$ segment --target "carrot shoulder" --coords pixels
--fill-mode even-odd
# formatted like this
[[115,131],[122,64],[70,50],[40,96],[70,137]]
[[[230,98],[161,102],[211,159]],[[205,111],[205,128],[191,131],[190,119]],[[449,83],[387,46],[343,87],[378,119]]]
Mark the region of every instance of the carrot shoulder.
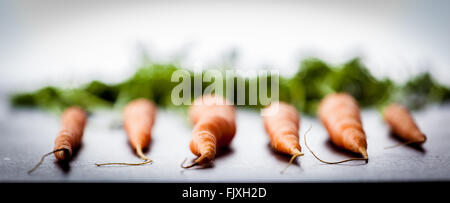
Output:
[[388,124],[391,128],[394,133],[402,139],[410,143],[424,143],[426,140],[426,136],[420,130],[407,108],[399,104],[390,104],[383,112],[383,118]]
[[215,157],[217,148],[222,147],[229,146],[236,132],[235,115],[235,111],[234,106],[226,104],[226,99],[220,96],[212,95],[206,95],[196,99],[190,108],[188,113],[190,118],[194,125],[190,147],[191,152],[199,157],[192,164],[186,168],[199,164],[204,164],[212,161]]
[[320,103],[318,112],[320,120],[324,125],[333,143],[338,146],[352,152],[361,154],[366,159],[368,158],[366,136],[362,126],[359,107],[355,99],[350,95],[343,93],[334,93],[325,97]]

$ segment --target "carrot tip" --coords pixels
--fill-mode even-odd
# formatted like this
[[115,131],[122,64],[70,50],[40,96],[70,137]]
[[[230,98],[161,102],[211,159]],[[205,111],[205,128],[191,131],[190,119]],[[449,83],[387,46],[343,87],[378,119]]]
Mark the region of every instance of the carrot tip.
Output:
[[359,150],[364,159],[366,159],[366,162],[368,162],[368,157],[367,150],[364,148],[359,148]]

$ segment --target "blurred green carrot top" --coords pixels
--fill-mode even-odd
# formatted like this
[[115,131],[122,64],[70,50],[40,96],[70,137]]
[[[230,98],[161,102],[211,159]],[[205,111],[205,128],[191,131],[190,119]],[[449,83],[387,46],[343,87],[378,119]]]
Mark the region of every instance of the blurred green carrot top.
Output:
[[[429,103],[441,103],[450,100],[450,88],[440,84],[428,73],[422,73],[410,79],[405,84],[397,84],[388,78],[380,79],[375,78],[361,62],[358,57],[338,66],[333,66],[317,58],[310,58],[302,61],[296,74],[290,77],[279,77],[279,99],[292,104],[300,111],[307,114],[314,115],[321,99],[328,94],[334,92],[346,92],[354,96],[362,107],[374,107],[381,109],[387,104],[393,102],[399,102],[412,109],[418,109]],[[60,112],[67,107],[73,105],[80,106],[90,111],[100,108],[120,108],[133,99],[142,97],[150,99],[160,106],[167,108],[177,108],[171,101],[172,89],[182,82],[171,82],[172,74],[178,70],[187,70],[193,84],[195,74],[191,71],[171,64],[146,63],[130,78],[120,83],[114,84],[106,84],[100,81],[94,81],[76,88],[69,89],[50,86],[44,87],[32,92],[18,93],[11,95],[10,101],[14,107],[36,107],[55,112]],[[223,80],[226,89],[226,82],[234,82],[233,89],[222,91],[237,94],[237,81],[245,82],[247,88],[250,81],[259,80],[261,76],[246,77],[240,76],[233,76],[232,80]],[[263,106],[259,101],[256,105],[250,105],[245,101],[246,105],[238,107],[257,109]],[[268,90],[272,87],[270,74],[267,79]],[[215,80],[211,82],[202,82],[203,90]],[[249,91],[245,91],[245,100],[249,100]],[[194,85],[190,85],[191,93],[194,94]],[[206,74],[202,72],[196,74]]]

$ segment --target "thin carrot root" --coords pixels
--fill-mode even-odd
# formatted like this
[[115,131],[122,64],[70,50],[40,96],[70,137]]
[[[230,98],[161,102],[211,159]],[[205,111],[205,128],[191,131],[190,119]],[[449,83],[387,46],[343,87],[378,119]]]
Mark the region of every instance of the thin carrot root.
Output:
[[185,169],[191,168],[192,167],[198,165],[198,162],[195,161],[190,164],[186,166],[184,165],[187,160],[187,159],[186,157],[182,163],[181,162],[181,167]]
[[136,150],[137,155],[144,161],[140,163],[125,163],[121,162],[111,163],[100,163],[102,164],[95,163],[96,166],[115,165],[119,165],[134,166],[144,165],[147,164],[152,163],[152,160],[143,154],[142,149],[141,147],[137,147]]
[[197,158],[197,159],[190,164],[186,166],[184,165],[187,160],[187,158],[182,162],[181,166],[182,168],[187,169],[193,167],[197,165],[199,165],[204,162],[204,161],[207,157],[208,156],[204,155]]
[[304,155],[304,153],[300,153],[296,154],[292,155],[292,156],[288,164],[284,169],[279,172],[282,174],[283,174],[290,165],[292,165],[293,162],[296,158]]
[[307,131],[306,131],[304,135],[304,139],[305,145],[307,148],[316,159],[323,163],[328,164],[337,164],[344,163],[350,161],[361,160],[365,160],[367,164],[368,160],[368,156],[367,153],[364,149],[360,149],[360,152],[363,156],[363,158],[351,158],[340,161],[332,162],[323,160],[318,157],[311,149],[308,145],[307,142],[306,136],[309,132],[311,130],[312,126],[310,124],[310,126]]
[[38,168],[43,162],[46,157],[50,155],[60,151],[64,151],[68,149],[65,148],[62,148],[55,150],[51,152],[47,153],[42,156],[40,160],[32,169],[28,171],[28,174],[30,174]]
[[96,166],[114,165],[119,165],[134,166],[144,165],[152,162],[152,160],[146,160],[140,163],[124,163],[120,162],[114,163],[115,162],[109,163],[100,163],[102,164],[95,163]]

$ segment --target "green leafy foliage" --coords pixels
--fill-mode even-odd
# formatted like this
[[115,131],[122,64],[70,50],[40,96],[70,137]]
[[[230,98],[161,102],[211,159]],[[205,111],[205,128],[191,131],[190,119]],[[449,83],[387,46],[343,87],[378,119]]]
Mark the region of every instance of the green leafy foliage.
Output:
[[116,101],[116,105],[120,107],[124,105],[130,101],[137,98],[145,98],[150,99],[154,101],[158,104],[163,106],[167,106],[170,102],[170,94],[173,88],[177,84],[171,82],[172,73],[178,69],[177,67],[171,64],[150,64],[140,68],[131,78],[124,82],[118,85],[118,96]]
[[107,108],[112,106],[112,103],[101,98],[89,92],[82,89],[60,89],[53,87],[46,87],[34,92],[30,93],[18,94],[12,96],[11,101],[13,105],[17,107],[21,106],[34,107],[39,107],[50,111],[57,112],[61,112],[69,106],[79,106],[84,108],[88,110],[93,110],[99,108]]
[[333,89],[338,92],[346,92],[352,95],[363,106],[369,106],[384,102],[389,96],[392,89],[393,82],[389,79],[379,80],[372,76],[368,70],[361,64],[359,59],[354,59],[343,65],[343,67],[336,70],[334,76],[331,78],[332,82]]
[[[322,98],[333,92],[345,92],[350,94],[364,107],[382,107],[391,102],[399,102],[416,109],[421,107],[428,103],[435,102],[441,103],[450,99],[450,89],[436,82],[429,73],[420,74],[403,85],[394,84],[390,79],[378,79],[373,76],[357,57],[339,66],[334,66],[316,58],[310,58],[302,61],[296,74],[291,77],[279,77],[279,99],[292,104],[300,111],[307,114],[314,115]],[[71,89],[65,89],[54,87],[45,87],[34,92],[14,94],[11,98],[11,103],[15,106],[37,107],[52,111],[61,111],[68,106],[77,105],[89,110],[94,110],[98,108],[121,108],[130,101],[137,98],[147,98],[152,100],[161,107],[175,108],[171,101],[172,90],[182,82],[171,82],[173,73],[178,70],[183,70],[189,73],[190,85],[191,99],[195,96],[194,82],[195,74],[205,76],[205,72],[197,73],[183,69],[172,64],[166,64],[146,63],[132,77],[122,83],[114,84],[106,84],[99,81],[94,81],[79,88]],[[250,103],[251,97],[249,93],[250,83],[256,82],[258,90],[256,96],[265,93],[259,91],[259,81],[263,79],[268,83],[267,95],[270,99],[272,75],[264,78],[258,75],[253,77],[233,76],[223,81],[223,93],[230,98],[228,94],[232,94],[236,105],[238,94],[243,92],[238,83],[245,83],[245,105],[239,107],[258,109],[264,106],[258,99],[256,104]],[[215,79],[206,82],[202,81],[201,92],[204,92],[206,88],[215,82]],[[234,83],[231,89],[227,89],[230,82]],[[225,70],[220,73],[226,77]],[[183,104],[180,108],[186,108]]]
[[336,92],[345,92],[350,94],[358,100],[362,106],[369,106],[381,104],[388,99],[393,88],[393,83],[390,79],[378,80],[372,76],[368,70],[361,64],[358,58],[349,61],[341,66],[334,67],[317,58],[313,58],[302,61],[298,72],[289,82],[291,101],[300,111],[313,115],[317,110],[319,104],[322,98],[331,93]]
[[435,79],[433,79],[429,73],[422,73],[411,79],[406,82],[400,92],[399,100],[407,106],[412,109],[418,109],[422,107],[428,103],[431,102],[441,103],[450,99],[450,90],[449,88],[439,84]]

